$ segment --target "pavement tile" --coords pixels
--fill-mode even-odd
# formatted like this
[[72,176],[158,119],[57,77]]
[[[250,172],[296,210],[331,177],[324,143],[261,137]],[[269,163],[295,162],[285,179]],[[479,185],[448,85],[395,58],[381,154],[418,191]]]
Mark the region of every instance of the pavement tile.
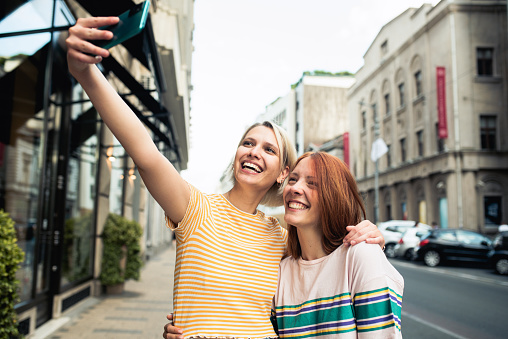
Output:
[[140,281],[130,280],[126,282],[124,291],[121,295],[115,296],[102,295],[96,304],[85,309],[45,338],[52,339],[73,339],[78,338],[82,339],[141,338],[162,338],[163,326],[167,323],[166,315],[172,312],[173,275],[175,260],[175,247],[171,246],[150,259],[142,269]]

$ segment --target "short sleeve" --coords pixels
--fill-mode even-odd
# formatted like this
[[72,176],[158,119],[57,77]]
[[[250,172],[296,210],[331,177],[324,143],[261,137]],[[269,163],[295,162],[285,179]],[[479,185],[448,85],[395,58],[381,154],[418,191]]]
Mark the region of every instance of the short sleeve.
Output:
[[189,203],[183,218],[179,223],[175,223],[165,214],[166,226],[175,232],[175,234],[180,241],[186,241],[204,221],[210,214],[210,202],[207,196],[190,184],[188,184],[190,191],[190,196]]
[[390,263],[377,245],[369,244],[359,244],[351,248],[350,264],[350,271],[351,293],[359,338],[402,338],[401,329],[401,320],[402,300],[404,284],[403,278],[400,274]]

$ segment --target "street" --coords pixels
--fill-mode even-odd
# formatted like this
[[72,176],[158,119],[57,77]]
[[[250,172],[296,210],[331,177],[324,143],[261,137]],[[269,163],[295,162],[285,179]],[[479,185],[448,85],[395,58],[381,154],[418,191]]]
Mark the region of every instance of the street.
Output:
[[448,265],[431,268],[427,267],[420,262],[411,262],[400,259],[389,259],[395,268],[403,275],[405,282],[402,315],[402,331],[404,338],[499,338],[505,338],[508,331],[507,311],[508,299],[508,277],[494,274],[492,270],[472,267],[463,268],[458,265]]

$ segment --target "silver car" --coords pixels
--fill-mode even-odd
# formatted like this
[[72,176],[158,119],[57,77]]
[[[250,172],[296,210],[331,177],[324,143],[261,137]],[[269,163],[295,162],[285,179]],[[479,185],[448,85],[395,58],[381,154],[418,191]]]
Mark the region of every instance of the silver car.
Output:
[[[392,258],[396,256],[395,247],[398,243],[401,238],[403,233],[407,230],[414,227],[417,221],[407,220],[389,220],[391,221],[381,222],[378,226],[378,228],[381,232],[385,240],[385,253],[387,257]],[[418,223],[418,227],[426,228],[431,229],[429,225]]]
[[394,248],[395,256],[404,258],[408,260],[414,260],[416,257],[416,253],[415,248],[419,245],[421,237],[427,233],[431,229],[424,226],[419,226],[417,227],[408,228],[402,235],[398,242]]

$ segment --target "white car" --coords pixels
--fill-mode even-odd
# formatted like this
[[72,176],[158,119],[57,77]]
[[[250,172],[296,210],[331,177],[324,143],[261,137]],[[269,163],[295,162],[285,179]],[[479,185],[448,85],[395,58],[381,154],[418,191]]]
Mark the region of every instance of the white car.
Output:
[[[395,247],[398,243],[401,238],[403,233],[408,229],[414,227],[417,221],[405,220],[389,220],[391,221],[381,222],[378,226],[378,228],[381,232],[385,240],[385,252],[386,256],[392,258],[396,256]],[[426,228],[431,229],[431,226],[426,224],[418,223],[418,227]]]
[[421,236],[425,235],[429,229],[425,227],[420,227],[415,227],[409,228],[404,232],[399,240],[399,242],[395,245],[394,249],[396,257],[401,257],[410,260],[416,259],[416,253],[415,248],[419,245]]

